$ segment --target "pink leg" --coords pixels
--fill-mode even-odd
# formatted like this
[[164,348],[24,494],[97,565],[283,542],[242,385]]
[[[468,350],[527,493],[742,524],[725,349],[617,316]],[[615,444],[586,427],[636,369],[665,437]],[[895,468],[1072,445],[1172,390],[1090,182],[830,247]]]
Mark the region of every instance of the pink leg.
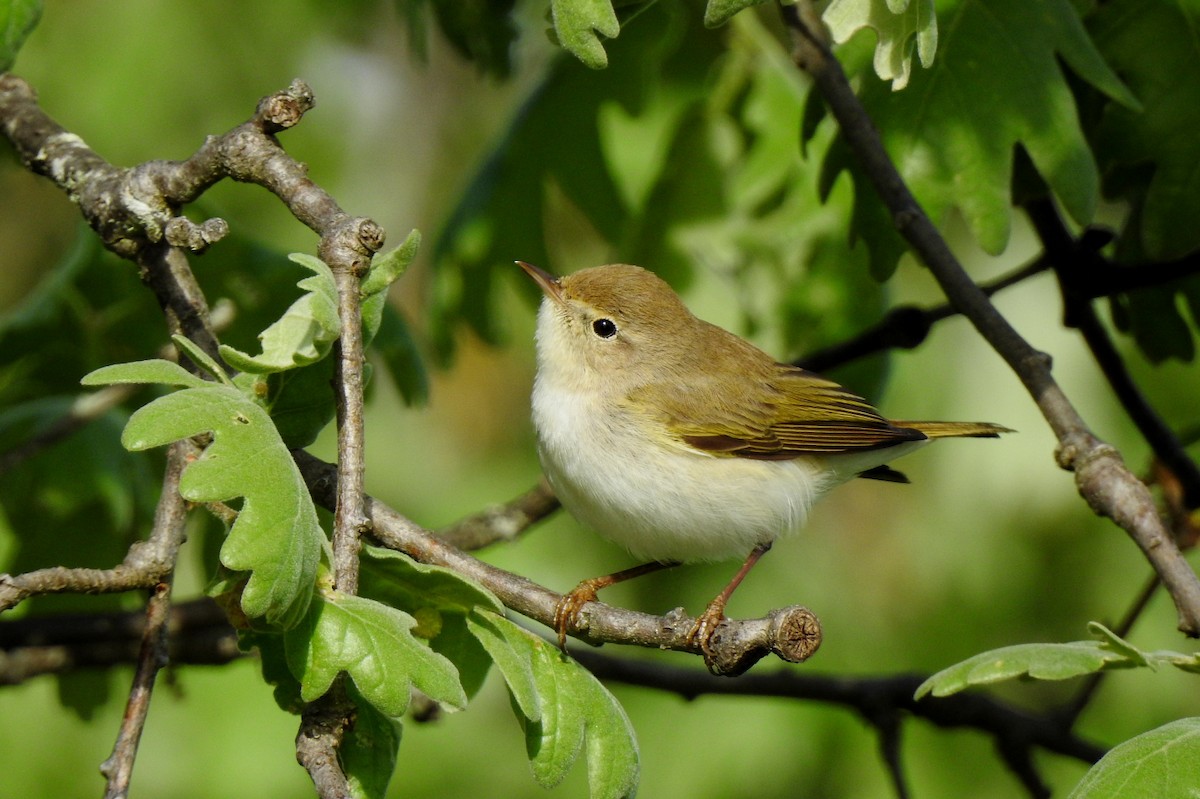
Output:
[[750,553],[739,570],[725,588],[709,604],[705,610],[698,618],[688,637],[689,643],[698,644],[706,656],[711,655],[710,640],[717,627],[725,619],[724,612],[727,603],[734,592],[757,562],[772,547],[771,542],[758,546]]
[[554,623],[560,649],[566,653],[566,637],[568,632],[577,629],[579,625],[579,615],[584,605],[596,600],[596,595],[599,590],[630,579],[679,565],[679,562],[661,562],[655,561],[607,575],[583,580],[573,589],[561,598],[555,608]]

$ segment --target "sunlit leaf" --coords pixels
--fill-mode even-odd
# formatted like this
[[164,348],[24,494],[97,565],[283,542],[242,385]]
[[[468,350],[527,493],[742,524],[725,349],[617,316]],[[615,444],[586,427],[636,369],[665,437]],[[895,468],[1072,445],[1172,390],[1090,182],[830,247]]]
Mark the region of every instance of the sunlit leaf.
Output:
[[159,384],[171,386],[199,388],[212,386],[212,383],[187,371],[174,362],[163,359],[150,359],[150,360],[105,366],[92,372],[82,378],[81,384],[87,386],[98,386],[114,384]]
[[415,687],[431,699],[456,708],[465,707],[466,699],[453,664],[412,634],[416,620],[409,614],[371,599],[335,592],[315,597],[304,623],[287,632],[285,640],[288,666],[301,682],[303,700],[312,701],[326,693],[339,673],[346,672],[364,698],[387,716],[399,717],[409,705],[410,688]]
[[864,26],[872,28],[877,36],[873,68],[880,79],[892,81],[892,90],[901,90],[907,86],[911,72],[914,46],[922,66],[929,67],[933,62],[937,46],[937,24],[933,0],[833,0],[821,15],[836,42],[843,43]]
[[535,778],[543,787],[553,787],[563,779],[582,751],[586,751],[590,797],[594,799],[621,799],[636,794],[639,774],[638,748],[629,719],[616,699],[587,671],[544,640],[533,645],[532,658],[533,672],[542,712],[540,721],[525,720],[526,742]]
[[[243,496],[243,505],[221,549],[221,560],[230,570],[250,572],[240,603],[249,617],[264,617],[268,623],[289,628],[305,615],[312,592],[317,566],[325,539],[305,483],[266,412],[234,387],[210,384],[203,387],[187,388],[152,401],[132,415],[122,435],[122,443],[130,450],[145,450],[204,433],[213,433],[213,441],[200,457],[186,468],[180,480],[180,493],[189,500],[199,502],[224,501]],[[151,377],[165,371],[163,366],[143,363],[128,366]],[[112,367],[84,379],[96,383],[99,375],[129,378],[120,368]]]
[[534,678],[532,661],[534,648],[538,639],[502,616],[472,611],[466,618],[467,627],[485,649],[504,678],[515,704],[525,719],[535,722],[541,720],[541,703]]
[[1125,799],[1129,797],[1188,797],[1200,795],[1200,718],[1183,718],[1132,738],[1114,747],[1094,765],[1070,794],[1068,799]]
[[490,591],[449,569],[433,565],[419,563],[406,555],[383,547],[363,545],[360,578],[363,584],[361,592],[388,604],[410,612],[425,607],[462,613],[466,613],[478,607],[503,613],[503,605]]
[[607,66],[608,60],[600,35],[610,40],[620,34],[620,25],[611,0],[551,0],[551,16],[555,32],[561,45],[591,69],[601,69]]
[[244,372],[269,373],[281,371],[316,362],[326,356],[340,333],[336,287],[333,275],[328,266],[314,256],[294,252],[289,259],[314,273],[297,284],[305,293],[295,301],[284,315],[259,335],[263,350],[260,355],[253,356],[224,344],[220,349],[221,356],[234,368]]

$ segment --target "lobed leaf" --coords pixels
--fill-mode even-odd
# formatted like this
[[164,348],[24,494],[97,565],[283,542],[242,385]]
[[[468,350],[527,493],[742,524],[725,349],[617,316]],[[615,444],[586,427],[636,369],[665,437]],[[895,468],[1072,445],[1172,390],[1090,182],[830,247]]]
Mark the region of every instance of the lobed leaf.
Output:
[[[1013,153],[1019,143],[1069,215],[1082,225],[1091,221],[1099,198],[1099,172],[1081,125],[1073,95],[1061,65],[1117,102],[1136,108],[1138,103],[1093,45],[1069,0],[951,0],[939,6],[940,26],[939,58],[932,68],[914,73],[905,92],[893,92],[872,81],[861,90],[863,101],[902,176],[936,224],[953,208],[961,212],[980,245],[990,253],[1000,253],[1009,241]],[[865,238],[872,251],[872,271],[881,278],[890,275],[904,246],[868,182],[851,163],[841,139],[827,152],[823,185],[826,191],[841,172],[850,168],[855,188],[854,234]]]
[[532,661],[535,684],[539,694],[542,713],[540,721],[526,720],[526,742],[535,778],[543,787],[552,787],[560,782],[585,747],[587,757],[589,795],[595,799],[620,799],[635,795],[639,776],[638,750],[632,726],[623,709],[609,691],[576,662],[565,657],[552,645],[540,639],[533,649]]
[[[244,496],[243,506],[222,547],[220,559],[230,569],[251,573],[241,596],[241,607],[248,617],[264,617],[268,623],[287,628],[297,623],[307,611],[325,538],[304,481],[266,412],[233,386],[208,384],[184,389],[157,399],[133,413],[123,432],[122,443],[129,450],[144,450],[205,433],[213,433],[213,442],[198,459],[187,467],[180,480],[180,493],[195,502],[222,501]],[[105,379],[125,380],[134,375],[178,377],[177,373],[160,365],[145,366],[145,362],[124,369],[109,366],[84,378],[94,384]]]
[[412,634],[416,621],[412,615],[370,599],[336,592],[315,596],[305,622],[285,634],[285,647],[289,668],[300,681],[302,699],[311,702],[326,693],[339,673],[346,672],[363,698],[385,715],[395,718],[403,714],[409,704],[410,688],[414,687],[432,699],[455,708],[465,707],[466,698],[454,665]]
[[829,28],[835,42],[844,43],[859,30],[869,26],[875,31],[877,38],[873,64],[876,73],[880,79],[892,81],[892,90],[901,90],[907,86],[911,72],[912,56],[915,47],[922,66],[927,68],[932,65],[937,47],[937,23],[933,0],[832,0],[821,16]]
[[620,25],[611,0],[551,0],[551,17],[555,32],[560,44],[587,66],[593,69],[603,69],[608,65],[608,59],[600,35],[609,39],[616,38],[620,31]]
[[1177,720],[1123,742],[1112,749],[1086,773],[1082,780],[1069,795],[1068,799],[1123,799],[1127,797],[1186,797],[1200,795],[1200,717]]
[[501,615],[475,611],[466,616],[467,627],[487,652],[505,680],[516,707],[526,720],[536,722],[541,720],[541,702],[534,679],[532,661],[534,644],[538,639]]
[[293,253],[288,257],[294,262],[311,271],[312,275],[301,280],[296,285],[306,292],[290,306],[286,313],[258,336],[264,351],[259,355],[253,356],[227,345],[220,346],[221,356],[236,370],[261,374],[277,372],[313,363],[325,357],[340,334],[336,286],[332,272],[326,264],[316,257],[301,253]]

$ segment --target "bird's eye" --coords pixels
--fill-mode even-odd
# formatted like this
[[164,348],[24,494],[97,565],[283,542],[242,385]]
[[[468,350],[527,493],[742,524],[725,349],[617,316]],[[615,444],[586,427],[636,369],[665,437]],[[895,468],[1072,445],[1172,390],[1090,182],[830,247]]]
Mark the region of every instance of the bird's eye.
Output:
[[599,318],[592,322],[592,328],[595,334],[601,338],[608,339],[616,335],[617,331],[617,326],[612,320],[605,318]]

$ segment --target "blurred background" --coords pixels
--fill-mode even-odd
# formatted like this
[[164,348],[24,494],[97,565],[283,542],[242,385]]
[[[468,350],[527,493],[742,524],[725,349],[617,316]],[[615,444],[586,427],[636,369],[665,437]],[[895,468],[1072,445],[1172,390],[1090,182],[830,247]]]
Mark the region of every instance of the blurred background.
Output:
[[[426,235],[422,252],[393,293],[430,368],[428,401],[416,407],[404,402],[391,381],[376,380],[368,416],[367,490],[419,523],[435,528],[526,490],[540,477],[527,406],[533,367],[534,296],[518,269],[496,270],[488,287],[488,337],[439,308],[458,277],[436,245],[464,194],[560,53],[546,38],[542,3],[520,3],[510,79],[502,81],[460,58],[431,22],[414,31],[410,5],[402,2],[180,3],[51,1],[13,69],[35,86],[46,112],[116,165],[185,157],[213,134],[245,121],[258,99],[301,77],[315,90],[317,107],[280,141],[351,214],[374,217],[396,245],[412,227]],[[999,441],[947,441],[896,464],[913,480],[909,487],[859,480],[821,502],[804,532],[777,545],[738,593],[729,614],[748,618],[792,602],[809,605],[822,620],[826,638],[818,655],[800,667],[765,661],[756,667],[852,676],[935,671],[983,650],[1021,642],[1082,640],[1088,620],[1116,621],[1151,573],[1123,532],[1090,513],[1054,460],[1054,439],[1015,377],[960,318],[939,323],[925,344],[858,373],[873,399],[892,417],[993,421],[1020,431]],[[873,732],[860,718],[837,708],[785,700],[705,697],[690,702],[666,693],[615,685],[640,737],[643,797],[862,797],[891,793]],[[297,719],[279,711],[249,658],[227,667],[172,669],[159,684],[137,764],[133,794],[167,799],[231,795],[310,796],[311,784],[293,756]],[[96,768],[111,750],[131,672],[122,668],[67,688],[45,677],[0,692],[0,796],[91,796],[101,788]],[[428,723],[407,722],[391,793],[397,796],[586,796],[584,766],[548,795],[533,782],[503,687],[494,676],[469,710]],[[886,306],[940,303],[936,285],[907,258],[885,291],[870,287],[786,325],[773,310],[779,281],[744,279],[715,258],[684,273],[665,268],[698,315],[750,337],[783,359],[867,326]],[[0,163],[0,313],[12,313],[83,236],[77,211],[50,183],[23,170],[6,148]],[[1036,346],[1053,355],[1056,375],[1099,435],[1119,447],[1136,473],[1148,470],[1148,454],[1074,334],[1062,329],[1054,279],[1046,273],[998,295],[996,304]],[[916,797],[1020,795],[986,736],[911,722],[904,730],[903,761]],[[481,557],[556,589],[633,564],[629,556],[559,513],[516,543],[483,552]],[[1185,674],[1112,674],[1078,727],[1090,739],[1111,744],[1181,715],[1200,713],[1200,700]],[[225,182],[204,196],[200,213],[220,215],[244,241],[276,252],[313,251],[317,238],[259,188]],[[545,215],[546,237],[510,254],[564,273],[647,251],[607,245],[570,202],[533,202],[530,212]],[[614,589],[604,600],[654,613],[682,605],[696,613],[730,577],[735,563],[682,568]],[[1135,356],[1130,363],[1152,399],[1174,420],[1195,406],[1196,372],[1175,363],[1150,368]],[[999,258],[982,254],[953,218],[945,228],[979,280],[994,277],[1032,257],[1037,244],[1016,216],[1010,248]],[[1160,593],[1130,637],[1141,648],[1183,648],[1170,600]],[[1079,686],[1069,683],[1007,685],[996,693],[1038,709],[1066,700]],[[176,596],[195,597],[204,585],[198,538],[184,549]],[[1086,771],[1079,762],[1043,755],[1037,765],[1061,794]],[[843,234],[830,258],[869,284],[861,252],[847,250]],[[62,708],[59,691],[92,691],[98,700],[85,712]],[[796,291],[844,290],[843,283],[798,275]],[[18,544],[10,520],[1,521],[0,550],[6,564]],[[701,669],[693,657],[607,650]],[[225,258],[219,245],[193,263],[198,275]],[[331,458],[331,435],[312,448]],[[749,36],[744,25],[713,36]]]

